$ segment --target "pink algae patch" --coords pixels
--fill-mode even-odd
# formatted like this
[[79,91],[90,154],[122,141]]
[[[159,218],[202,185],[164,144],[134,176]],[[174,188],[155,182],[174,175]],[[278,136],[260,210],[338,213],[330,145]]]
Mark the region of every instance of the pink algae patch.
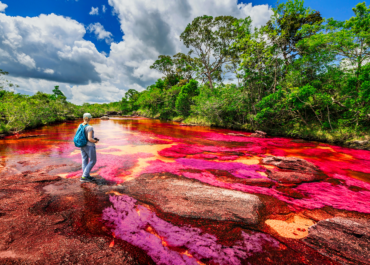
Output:
[[266,178],[256,171],[264,172],[267,170],[258,165],[246,165],[241,163],[231,162],[219,162],[207,161],[196,159],[190,159],[180,158],[175,161],[185,166],[188,166],[194,169],[204,170],[208,169],[212,169],[228,171],[236,177],[241,178],[248,178],[246,179],[255,178]]
[[239,158],[239,156],[219,156],[218,159],[221,160],[235,160]]
[[343,175],[336,174],[333,176],[337,179],[339,179],[344,180],[347,186],[356,186],[361,188],[366,189],[370,191],[370,184],[359,180],[348,177]]
[[106,139],[105,143],[109,144],[111,146],[115,146],[136,145],[147,145],[164,144],[168,144],[168,141],[166,141],[158,139],[154,139],[149,136],[151,135],[143,134],[136,134],[126,133],[116,138],[110,138]]
[[333,153],[333,152],[327,149],[306,149],[302,151],[302,153],[303,155],[319,157],[332,155]]
[[370,213],[370,191],[359,191],[357,192],[349,190],[348,187],[341,185],[333,185],[327,182],[319,182],[317,183],[307,183],[299,185],[295,190],[307,195],[311,198],[307,199],[304,198],[298,201],[293,202],[295,205],[310,209],[319,208],[326,206],[331,206],[335,208],[340,209],[351,211],[356,211],[366,213]]
[[238,156],[231,156],[224,152],[238,152],[249,151],[252,147],[239,147],[231,148],[220,146],[202,146],[194,145],[178,144],[165,149],[161,150],[158,154],[165,157],[178,158],[183,158],[191,154],[195,158],[204,158],[209,159],[214,158],[218,158],[220,159],[225,156],[229,156],[227,160],[233,160],[231,159]]
[[218,157],[217,155],[213,154],[199,154],[192,156],[192,158],[207,159],[217,159]]
[[311,162],[318,166],[323,172],[332,176],[334,174],[339,174],[346,175],[346,170],[350,170],[360,172],[366,173],[370,173],[370,161],[360,160],[343,160],[335,161],[328,159],[322,158],[322,157],[319,159],[306,159],[306,160]]
[[204,233],[199,229],[186,226],[182,227],[175,226],[157,217],[156,214],[144,207],[136,204],[137,200],[125,195],[120,196],[110,196],[113,207],[106,208],[103,212],[102,219],[106,221],[108,226],[113,228],[112,230],[117,237],[143,249],[158,264],[174,265],[183,264],[199,264],[196,262],[205,260],[209,261],[213,264],[223,264],[240,265],[241,261],[251,256],[255,253],[263,252],[263,247],[268,244],[272,247],[279,248],[279,242],[268,235],[256,232],[249,234],[242,231],[242,236],[243,240],[238,241],[231,247],[221,245],[217,243],[217,238],[213,235]]
[[337,152],[347,154],[352,156],[356,159],[365,160],[370,161],[370,151],[363,150],[359,150],[347,148],[340,147],[336,146],[332,146],[333,150],[334,150]]
[[283,150],[275,149],[273,150],[271,150],[270,153],[271,155],[276,156],[286,156],[287,154],[287,152]]
[[192,156],[191,157],[191,158],[198,159],[207,159],[209,160],[216,159],[224,161],[229,160],[235,160],[239,158],[239,156],[233,155],[227,155],[209,154],[197,154]]
[[203,151],[199,146],[195,146],[187,145],[179,144],[181,145],[176,145],[169,148],[167,148],[158,152],[158,154],[165,157],[169,157],[176,158],[185,157],[188,155],[193,155],[202,153]]

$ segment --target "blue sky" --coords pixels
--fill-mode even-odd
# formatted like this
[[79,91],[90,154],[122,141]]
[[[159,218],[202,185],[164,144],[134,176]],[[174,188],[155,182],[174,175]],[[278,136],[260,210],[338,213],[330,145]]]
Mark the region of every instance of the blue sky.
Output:
[[[71,0],[3,0],[1,1],[9,6],[6,10],[7,15],[16,16],[30,17],[53,13],[59,15],[70,17],[87,26],[92,23],[100,22],[104,26],[105,30],[112,33],[113,40],[117,42],[121,41],[123,36],[117,16],[112,14],[113,10],[106,0],[77,0],[79,1]],[[85,39],[93,42],[99,51],[103,51],[109,54],[110,46],[103,40],[97,40],[93,33],[87,33],[84,38]],[[92,8],[98,7],[99,15],[89,15]],[[103,4],[106,9],[105,14],[102,10]]]
[[[9,6],[6,10],[7,15],[28,17],[37,16],[41,14],[48,14],[53,13],[59,15],[70,17],[87,26],[92,23],[99,22],[104,26],[105,30],[112,33],[113,42],[118,42],[122,40],[123,32],[121,31],[119,22],[116,15],[113,14],[113,10],[106,0],[31,0],[3,0],[1,1]],[[306,0],[305,4],[313,9],[321,12],[322,16],[327,18],[332,17],[338,20],[345,20],[352,16],[353,13],[351,9],[360,1],[346,0]],[[104,51],[105,53],[109,54],[110,50],[110,46],[103,40],[98,40],[93,33],[86,32],[84,39],[92,41],[100,52]],[[254,5],[260,5],[267,4],[274,7],[277,1],[273,0],[257,0],[251,1],[246,0],[238,2],[251,3]],[[99,15],[89,15],[92,7],[99,8]],[[103,4],[106,9],[105,14],[102,10]]]
[[[110,102],[120,100],[128,89],[143,90],[163,75],[150,67],[159,55],[173,55],[179,52],[187,53],[187,49],[180,40],[179,36],[186,26],[196,17],[207,14],[213,16],[229,15],[238,18],[252,17],[253,27],[265,25],[272,13],[271,7],[275,6],[277,2],[269,0],[201,0],[31,0],[0,0],[0,68],[10,73],[8,77],[10,81],[21,86],[15,88],[15,92],[32,95],[38,91],[50,93],[57,84],[70,101],[77,104]],[[345,20],[353,15],[352,8],[359,2],[350,0],[306,0],[305,4],[315,10],[320,11],[323,17]],[[91,13],[93,7],[95,12]]]

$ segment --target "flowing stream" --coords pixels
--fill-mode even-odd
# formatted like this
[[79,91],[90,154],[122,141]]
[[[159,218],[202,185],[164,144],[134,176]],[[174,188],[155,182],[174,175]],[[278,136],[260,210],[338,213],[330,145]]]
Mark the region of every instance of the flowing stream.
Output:
[[[297,260],[297,264],[337,264],[343,257],[335,257],[335,245],[319,250],[310,238],[311,229],[320,221],[337,217],[370,220],[370,152],[340,147],[322,143],[286,138],[261,138],[251,137],[251,133],[197,126],[182,126],[177,123],[168,123],[142,118],[112,118],[108,120],[94,119],[91,123],[100,142],[96,145],[98,161],[90,175],[98,179],[97,184],[80,184],[81,168],[81,151],[73,145],[73,137],[80,122],[67,122],[27,131],[19,137],[13,136],[0,140],[0,179],[17,179],[31,175],[37,178],[43,175],[56,178],[53,182],[39,181],[38,196],[48,195],[51,201],[43,208],[32,206],[31,211],[47,215],[61,213],[71,208],[82,207],[83,216],[72,215],[72,223],[62,229],[68,236],[89,234],[93,237],[104,236],[109,239],[109,247],[139,253],[133,258],[146,255],[143,262],[161,264],[272,264]],[[0,203],[2,193],[7,194],[5,183],[0,189]],[[7,211],[0,206],[0,222]],[[3,252],[3,256],[9,257],[17,251],[15,247],[13,252]],[[343,254],[346,262],[354,258],[349,254]]]

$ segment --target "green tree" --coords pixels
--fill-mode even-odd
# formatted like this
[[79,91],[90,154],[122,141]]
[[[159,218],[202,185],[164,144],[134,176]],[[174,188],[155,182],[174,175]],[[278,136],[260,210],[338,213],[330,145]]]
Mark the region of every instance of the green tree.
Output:
[[280,50],[284,59],[286,66],[289,66],[299,54],[300,57],[305,52],[297,47],[298,42],[315,34],[319,29],[316,27],[310,27],[310,30],[306,30],[302,31],[302,28],[306,25],[321,25],[324,21],[319,12],[315,12],[309,8],[304,7],[304,0],[289,0],[284,3],[279,4],[276,8],[273,8],[274,14],[268,22],[266,26],[266,32],[269,38]]
[[234,24],[236,18],[229,16],[221,16],[213,18],[212,16],[202,16],[194,19],[186,28],[180,36],[180,38],[184,43],[187,48],[192,47],[200,62],[199,75],[200,78],[204,77],[209,83],[211,90],[214,86],[212,81],[221,79],[222,68],[224,64],[231,61],[234,55],[233,50],[231,47],[237,34]]
[[189,83],[181,87],[181,90],[177,97],[175,106],[178,113],[181,115],[185,117],[189,115],[191,107],[193,103],[193,97],[199,95],[198,82],[194,80],[190,80]]
[[182,78],[185,81],[181,84],[183,84],[187,82],[191,79],[195,78],[196,74],[199,69],[199,60],[200,59],[191,57],[191,52],[188,53],[190,54],[177,53],[177,54],[173,56],[173,61],[175,65],[177,74],[182,77]]
[[173,68],[174,64],[172,59],[171,56],[165,55],[159,55],[157,60],[154,62],[152,66],[150,66],[150,69],[155,69],[161,72],[167,77],[175,73]]
[[125,94],[125,98],[130,101],[136,101],[137,98],[139,93],[137,90],[133,89],[129,89]]
[[65,97],[65,96],[59,88],[59,86],[55,86],[53,91],[54,95],[58,96],[56,97],[61,96]]
[[173,85],[177,84],[180,78],[177,73],[175,69],[175,64],[171,57],[172,56],[164,55],[159,55],[157,60],[154,62],[152,66],[150,66],[150,69],[155,69],[163,73],[166,84],[165,88],[167,88]]
[[[355,15],[348,20],[344,21],[337,21],[333,19],[328,19],[327,24],[315,28],[322,30],[320,33],[313,36],[300,44],[303,46],[307,46],[313,49],[322,48],[328,53],[333,54],[338,57],[337,59],[342,60],[342,66],[348,71],[353,71],[358,78],[361,73],[361,69],[364,64],[370,60],[370,5],[368,8],[364,2],[356,5],[356,7],[352,9]],[[312,31],[313,26],[306,26],[304,31]]]

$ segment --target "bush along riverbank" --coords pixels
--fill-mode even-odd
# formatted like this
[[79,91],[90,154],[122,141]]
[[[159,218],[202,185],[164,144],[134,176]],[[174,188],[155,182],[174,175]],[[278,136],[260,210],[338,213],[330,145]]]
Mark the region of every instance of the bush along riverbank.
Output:
[[[370,31],[370,8],[363,3],[357,4],[353,9],[353,17],[345,21],[338,21],[322,18],[320,12],[304,6],[303,0],[289,0],[274,8],[274,14],[266,25],[260,28],[252,29],[252,18],[238,19],[227,16],[214,17],[206,16],[195,18],[179,37],[185,45],[191,49],[189,54],[160,55],[151,67],[163,73],[163,77],[143,91],[129,90],[120,103],[123,113],[167,120],[182,121],[186,123],[249,130],[263,130],[272,135],[287,136],[315,140],[361,148],[369,148],[370,110]],[[230,83],[230,78],[235,80]]]
[[10,134],[18,133],[26,129],[33,128],[43,125],[69,120],[82,119],[83,113],[87,112],[91,113],[94,117],[100,117],[110,111],[119,111],[120,104],[117,102],[106,104],[90,104],[86,103],[80,106],[68,102],[58,86],[56,86],[52,94],[47,94],[42,92],[38,92],[32,96],[18,94],[0,89],[0,135],[4,136]]

